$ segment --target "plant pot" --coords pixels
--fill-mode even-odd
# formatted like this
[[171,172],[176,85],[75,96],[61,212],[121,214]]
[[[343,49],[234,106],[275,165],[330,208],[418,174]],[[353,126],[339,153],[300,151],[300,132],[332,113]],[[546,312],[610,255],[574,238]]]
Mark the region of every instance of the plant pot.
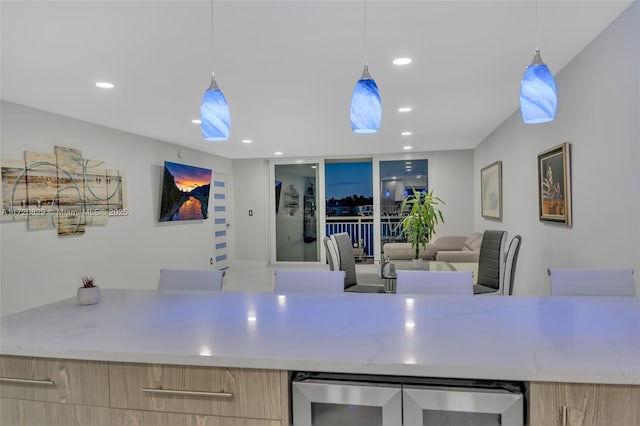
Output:
[[423,259],[421,258],[417,258],[419,259],[412,259],[412,264],[414,269],[422,269],[423,265]]
[[79,305],[92,305],[97,304],[100,300],[101,295],[100,288],[96,286],[92,287],[79,287],[77,293],[77,299]]

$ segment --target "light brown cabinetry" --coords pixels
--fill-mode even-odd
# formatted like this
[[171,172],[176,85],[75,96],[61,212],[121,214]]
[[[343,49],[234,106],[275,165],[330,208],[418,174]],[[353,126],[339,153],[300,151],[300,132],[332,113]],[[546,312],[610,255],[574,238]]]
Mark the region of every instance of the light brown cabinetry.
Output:
[[141,426],[145,425],[226,426],[289,426],[288,389],[288,375],[287,371],[100,362],[5,356],[0,356],[0,422],[1,426]]
[[0,425],[6,426],[111,426],[112,423],[110,418],[111,410],[107,407],[100,407],[72,404],[68,404],[5,398],[0,398]]
[[131,364],[112,364],[110,369],[111,393],[111,407],[163,411],[279,420],[283,418],[283,393],[286,389],[286,372],[270,370],[159,365]]
[[66,403],[109,407],[108,385],[108,364],[89,361],[50,359],[26,357],[0,356],[0,397]]
[[624,385],[586,384],[533,382],[530,385],[530,426],[640,426],[640,386]]

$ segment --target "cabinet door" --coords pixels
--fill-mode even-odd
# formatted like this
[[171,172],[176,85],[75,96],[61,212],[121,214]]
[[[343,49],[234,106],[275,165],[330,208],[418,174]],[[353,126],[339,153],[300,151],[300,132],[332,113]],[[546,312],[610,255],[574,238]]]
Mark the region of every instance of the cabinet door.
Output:
[[174,411],[183,412],[184,397],[178,395],[144,392],[143,389],[184,390],[183,366],[176,366],[153,364],[141,364],[111,363],[109,369],[111,406],[115,408],[132,408],[156,411]]
[[109,406],[108,375],[108,363],[89,361],[67,360],[9,356],[0,356],[0,396],[10,398],[103,406]]
[[0,398],[0,423],[3,426],[110,426],[110,409],[106,407],[97,407],[36,401],[30,401],[4,398]]
[[156,411],[170,411],[175,412],[282,420],[287,418],[283,412],[283,399],[286,395],[283,377],[286,373],[282,371],[224,368],[112,363],[110,368],[111,400],[112,407]]
[[185,399],[185,412],[189,412],[269,419],[282,419],[282,398],[280,372],[273,370],[195,367],[187,366],[185,370],[185,389],[208,392],[217,392],[230,394],[230,397],[191,398]]
[[532,382],[530,386],[530,426],[636,426],[640,425],[640,386],[624,385],[584,384]]
[[178,425],[183,426],[284,426],[280,421],[255,419],[249,419],[201,415],[133,410],[127,410],[113,409],[111,413],[111,426],[174,426]]

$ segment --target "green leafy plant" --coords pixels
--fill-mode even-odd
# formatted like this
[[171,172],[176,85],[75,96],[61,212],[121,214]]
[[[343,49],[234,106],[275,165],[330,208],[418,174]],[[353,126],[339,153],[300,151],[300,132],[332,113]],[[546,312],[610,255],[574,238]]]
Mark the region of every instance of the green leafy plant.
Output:
[[85,276],[87,275],[83,276],[81,280],[82,280],[83,287],[86,288],[96,287],[94,283],[94,278],[91,276]]
[[408,210],[407,215],[400,223],[402,233],[415,250],[415,259],[419,259],[419,251],[421,247],[425,249],[427,244],[432,238],[435,233],[435,228],[437,224],[444,223],[443,215],[437,206],[446,204],[441,199],[433,195],[433,191],[422,193],[414,188],[412,188],[412,194],[405,198],[401,206],[401,214]]

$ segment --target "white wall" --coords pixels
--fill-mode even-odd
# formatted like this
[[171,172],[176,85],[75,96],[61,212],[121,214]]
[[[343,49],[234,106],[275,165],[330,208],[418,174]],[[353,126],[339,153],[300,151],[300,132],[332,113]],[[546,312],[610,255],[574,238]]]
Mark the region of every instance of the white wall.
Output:
[[[233,160],[234,180],[234,189],[232,197],[235,213],[230,225],[234,236],[234,266],[240,267],[247,266],[266,266],[268,262],[268,227],[269,216],[268,212],[270,191],[273,185],[266,186],[269,174],[267,161],[263,159],[252,159],[248,160]],[[253,215],[249,216],[248,211],[253,210]]]
[[[592,267],[597,268],[634,267],[637,287],[640,270],[640,184],[640,127],[640,4],[636,2],[555,77],[558,90],[558,110],[556,120],[548,124],[524,125],[518,111],[476,148],[474,155],[475,218],[476,228],[492,227],[506,229],[510,235],[521,234],[523,238],[517,269],[515,294],[549,295],[550,288],[547,272],[548,267]],[[538,221],[537,154],[564,141],[572,142],[573,227],[545,223]],[[497,160],[503,160],[503,223],[482,219],[480,213],[480,169]]]
[[[180,268],[209,269],[209,259],[213,254],[212,242],[213,220],[172,223],[158,223],[164,160],[209,168],[218,172],[231,174],[231,160],[161,142],[2,101],[1,106],[1,154],[3,159],[23,159],[25,150],[53,154],[55,145],[80,149],[86,158],[104,160],[108,168],[123,170],[127,173],[127,195],[129,215],[125,217],[110,218],[106,226],[87,226],[85,235],[66,238],[58,237],[55,229],[28,231],[26,221],[0,224],[1,269],[0,276],[1,313],[6,314],[75,295],[81,276],[85,274],[93,275],[100,286],[106,288],[154,288],[157,284],[160,268]],[[183,155],[178,159],[178,149]]]
[[442,208],[445,221],[436,228],[436,237],[447,235],[465,235],[484,228],[474,228],[473,213],[474,202],[473,165],[473,150],[459,150],[457,151],[426,152],[423,158],[428,158],[429,176],[429,191],[434,190],[434,194],[446,203]]

